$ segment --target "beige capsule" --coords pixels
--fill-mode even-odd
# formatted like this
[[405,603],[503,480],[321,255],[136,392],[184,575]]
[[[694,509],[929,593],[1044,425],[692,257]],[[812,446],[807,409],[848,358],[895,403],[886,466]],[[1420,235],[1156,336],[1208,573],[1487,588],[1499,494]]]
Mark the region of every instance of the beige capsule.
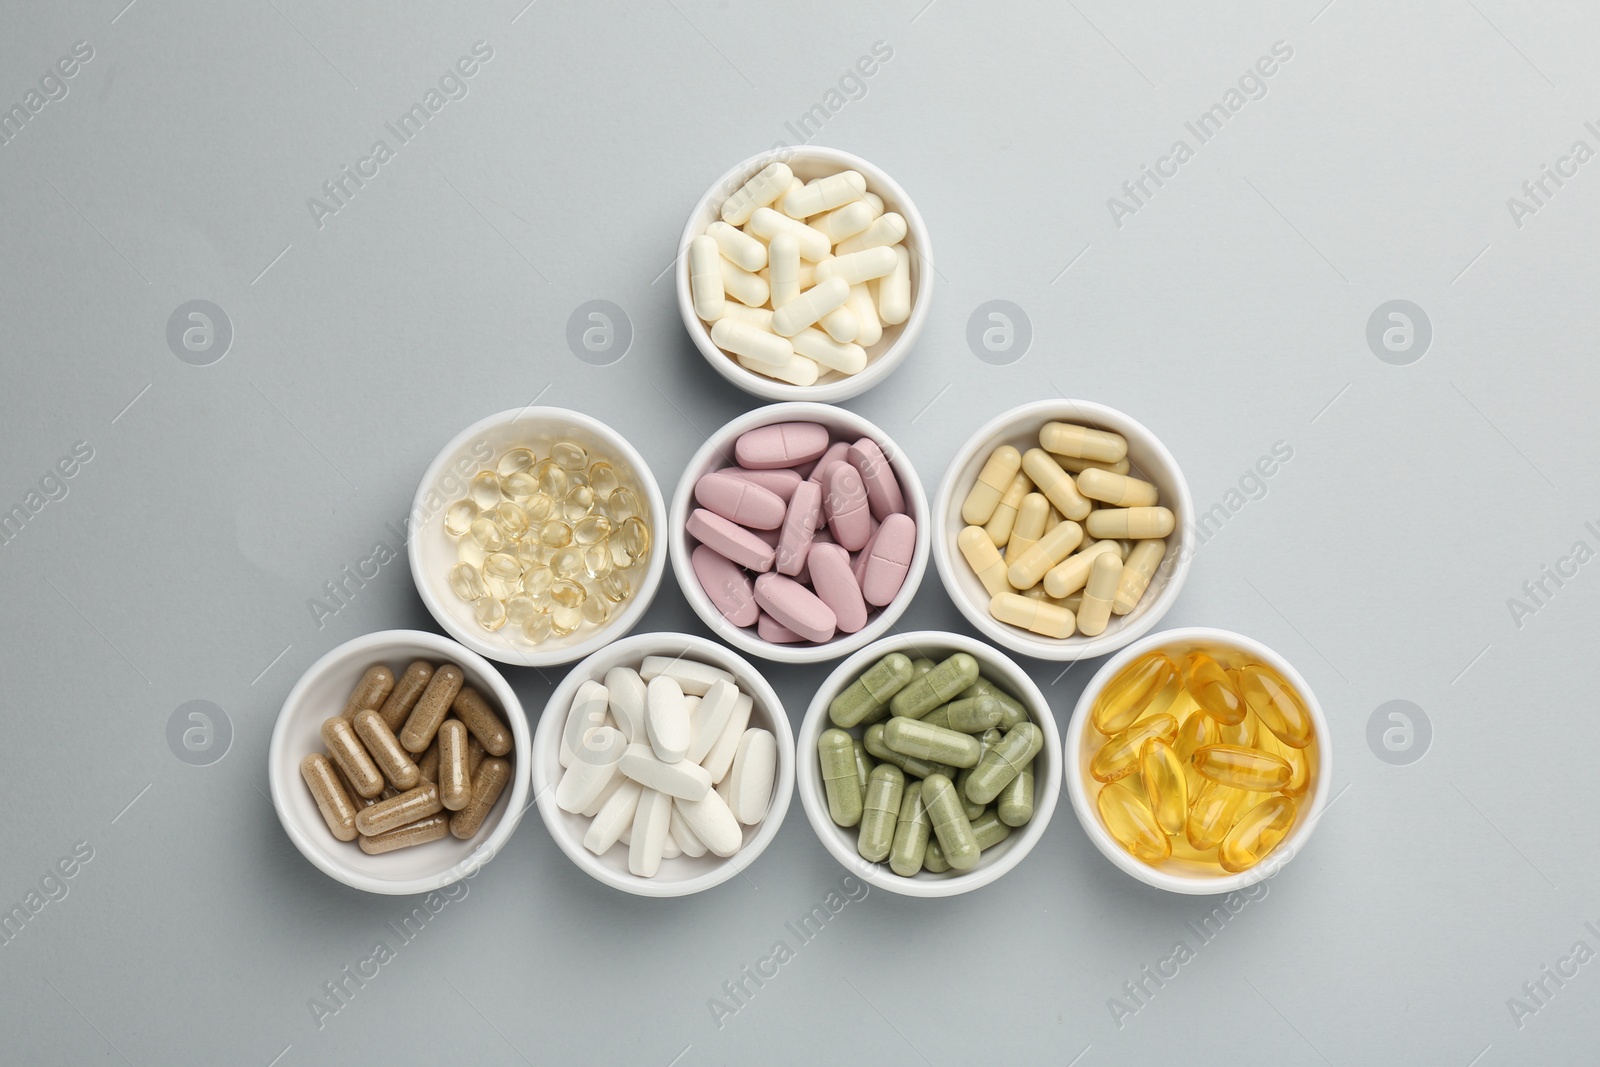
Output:
[[1006,546],[1010,538],[1021,503],[1033,487],[1028,477],[1020,473],[1015,475],[999,501],[984,528],[992,543],[998,547]]
[[352,841],[357,836],[356,825],[357,807],[341,783],[332,763],[322,754],[314,753],[305,757],[301,764],[301,773],[331,833],[338,841]]
[[1123,562],[1115,554],[1103,553],[1094,558],[1077,617],[1078,629],[1087,636],[1096,636],[1103,633],[1109,621],[1114,600],[1123,569]]
[[382,801],[362,811],[357,815],[356,824],[358,831],[364,836],[376,836],[441,811],[442,807],[439,786],[432,782],[424,782],[419,786]]
[[1099,508],[1088,517],[1086,526],[1090,535],[1100,539],[1117,538],[1145,539],[1150,538],[1164,538],[1172,533],[1175,527],[1175,516],[1170,509],[1164,507]]
[[449,817],[443,814],[436,814],[375,836],[360,836],[359,843],[361,850],[370,855],[376,855],[402,848],[423,844],[441,839],[448,834]]
[[1005,561],[983,527],[973,525],[964,527],[957,537],[957,545],[963,556],[990,596],[1010,591]]
[[1039,439],[1043,448],[1058,455],[1113,464],[1127,456],[1127,443],[1124,437],[1116,433],[1063,422],[1049,422],[1040,430]]
[[1149,585],[1166,552],[1166,540],[1147,539],[1139,541],[1128,555],[1122,571],[1113,604],[1113,612],[1117,615],[1126,615],[1136,607]]
[[1092,506],[1079,492],[1072,476],[1062,469],[1052,456],[1044,449],[1034,448],[1023,454],[1022,463],[1023,470],[1056,509],[1067,519],[1081,522],[1089,513]]
[[431,680],[412,710],[399,736],[402,744],[408,752],[419,753],[425,750],[432,742],[440,724],[444,719],[464,682],[464,674],[457,665],[446,663],[436,669]]
[[470,732],[481,741],[486,751],[492,756],[502,756],[511,750],[513,742],[511,733],[484,697],[472,687],[464,686],[456,696],[452,704],[453,711]]
[[510,779],[511,765],[506,760],[496,757],[491,757],[484,760],[472,780],[472,794],[466,806],[450,818],[450,833],[458,839],[466,840],[475,836],[487,815],[494,805]]
[[470,798],[471,783],[467,766],[467,728],[460,720],[448,719],[440,726],[437,743],[439,755],[438,770],[438,783],[441,802],[445,809],[453,812],[464,808]]
[[1077,475],[1076,484],[1081,494],[1088,498],[1118,507],[1140,507],[1157,505],[1159,498],[1159,490],[1155,485],[1147,481],[1095,468],[1088,468]]
[[357,736],[350,722],[341,716],[336,716],[325,721],[321,729],[321,736],[329,755],[337,764],[360,796],[371,797],[381,793],[384,785],[383,776]]
[[424,660],[417,660],[410,663],[396,682],[379,710],[384,721],[391,731],[400,731],[415,704],[425,690],[434,672],[433,664]]
[[1047,572],[1068,558],[1083,539],[1083,529],[1077,521],[1066,520],[1047,533],[1035,544],[1017,557],[1008,567],[1007,578],[1011,586],[1019,590],[1030,588],[1038,584]]
[[349,720],[357,711],[365,708],[377,708],[381,706],[395,684],[395,678],[392,671],[386,666],[379,664],[369,667],[363,674],[350,695],[341,716]]
[[988,522],[1006,490],[1021,467],[1021,453],[1011,445],[1001,445],[990,454],[962,505],[962,517],[964,522],[970,525],[981,525]]
[[[352,801],[357,811],[376,803],[381,799],[382,794],[372,797],[362,797],[355,789],[348,778],[338,764],[329,757],[324,757],[329,759],[334,772],[346,794]],[[387,787],[384,792],[389,791]]]
[[1126,456],[1114,463],[1105,463],[1072,457],[1057,455],[1056,460],[1063,469],[1074,474],[1078,474],[1090,469],[1098,469],[1114,474],[1127,475],[1132,467]]
[[481,742],[469,733],[467,748],[467,768],[469,778],[475,777],[479,767],[487,754]]
[[990,614],[999,621],[1051,638],[1064,638],[1073,634],[1076,624],[1073,613],[1061,605],[1012,592],[1003,592],[993,597],[990,604]]
[[440,755],[437,737],[417,762],[420,780],[438,782]]
[[1013,560],[1017,559],[1044,536],[1048,519],[1053,509],[1048,499],[1040,493],[1032,492],[1023,497],[1006,549],[1007,557]]
[[420,779],[419,769],[376,709],[367,708],[357,712],[351,723],[356,734],[389,783],[401,791],[416,787]]
[[1046,572],[1043,578],[1043,586],[1049,595],[1056,598],[1064,598],[1083,588],[1087,581],[1094,559],[1105,553],[1112,553],[1122,560],[1122,549],[1116,540],[1097,541],[1068,557]]

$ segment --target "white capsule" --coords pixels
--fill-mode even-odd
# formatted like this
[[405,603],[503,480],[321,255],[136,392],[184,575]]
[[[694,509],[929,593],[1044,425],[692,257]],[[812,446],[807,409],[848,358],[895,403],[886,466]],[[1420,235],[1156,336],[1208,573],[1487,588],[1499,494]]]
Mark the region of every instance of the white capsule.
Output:
[[753,698],[748,694],[741,694],[720,737],[716,740],[700,764],[707,771],[713,783],[719,783],[724,780],[731,766],[741,739],[746,730],[753,708]]
[[804,223],[788,217],[764,206],[755,212],[748,225],[748,232],[769,242],[779,233],[788,232],[796,237],[802,258],[815,262],[831,254],[832,245],[826,235]]
[[904,247],[896,245],[893,250],[898,261],[892,272],[881,279],[878,284],[878,308],[881,321],[888,326],[903,323],[909,316],[911,304],[910,263],[909,253]]
[[619,769],[624,775],[648,788],[686,799],[698,799],[709,792],[712,784],[709,773],[702,767],[684,760],[670,763],[659,760],[649,744],[634,743],[628,746],[621,759]]
[[878,312],[867,283],[851,285],[851,294],[846,306],[857,319],[858,327],[855,343],[862,348],[870,347],[878,342],[882,335],[882,325],[878,317]]
[[608,706],[613,719],[627,741],[644,740],[646,736],[645,718],[646,700],[646,685],[636,670],[626,667],[616,667],[607,671],[604,681],[608,696]]
[[847,170],[814,180],[797,189],[791,187],[782,202],[784,213],[792,217],[806,218],[860,199],[866,188],[866,180],[858,171]]
[[683,820],[712,854],[726,858],[738,852],[743,843],[743,834],[738,821],[722,796],[709,790],[704,797],[695,801],[675,800],[674,807],[681,813]]
[[863,194],[862,201],[871,207],[874,218],[881,216],[884,212],[885,208],[884,200],[878,194],[868,191]]
[[835,255],[845,255],[880,246],[892,246],[900,243],[906,237],[907,225],[904,218],[898,212],[889,212],[873,220],[864,230],[840,243]]
[[759,208],[771,203],[787,193],[794,179],[791,169],[781,161],[770,164],[747,181],[723,202],[720,214],[723,221],[734,226],[740,226],[749,220],[753,212]]
[[757,274],[746,271],[726,258],[720,258],[719,263],[725,293],[747,306],[760,308],[766,304],[769,294],[767,282]]
[[865,200],[857,200],[811,220],[807,224],[825,234],[835,245],[867,229],[877,215],[874,210]]
[[806,216],[794,215],[790,214],[784,207],[788,194],[803,188],[805,183],[796,176],[785,193],[772,203],[771,207],[802,222]]
[[596,813],[583,839],[584,848],[598,855],[602,855],[617,843],[630,828],[644,788],[636,782],[623,778],[618,788]]
[[646,724],[649,743],[658,758],[670,764],[685,758],[691,742],[691,725],[685,695],[677,682],[668,677],[661,676],[652,679],[647,686]]
[[794,357],[794,350],[790,341],[783,337],[732,318],[723,317],[712,325],[711,339],[718,347],[758,366],[765,373],[784,367]]
[[646,657],[640,667],[640,675],[647,682],[662,676],[674,679],[686,695],[704,696],[716,681],[723,680],[737,687],[737,680],[732,673],[717,667],[678,657],[656,655]]
[[749,370],[796,386],[809,386],[816,383],[820,376],[821,372],[816,362],[804,356],[794,355],[782,366],[775,367],[752,360],[745,356],[736,356],[737,363]]
[[740,695],[738,688],[726,680],[717,680],[691,711],[691,742],[685,758],[698,765],[705,757],[726,726]]
[[764,332],[771,332],[772,311],[767,308],[750,308],[736,301],[724,301],[724,315],[717,321],[730,320],[752,326]]
[[672,799],[658,792],[647,789],[641,795],[634,815],[629,847],[629,872],[640,877],[654,877],[658,871],[663,856],[670,818]]
[[833,340],[841,344],[853,342],[859,330],[859,324],[854,314],[847,307],[841,306],[830,311],[821,318],[818,323]]
[[722,255],[743,269],[752,272],[758,271],[767,264],[767,248],[762,242],[725,222],[714,221],[707,229],[707,234],[715,240]]
[[773,308],[779,308],[799,297],[802,290],[800,280],[800,261],[798,243],[792,234],[780,233],[773,238],[769,250],[769,266],[770,294]]
[[[858,373],[867,365],[867,354],[859,343],[840,343],[833,340],[823,331],[809,326],[789,339],[796,353],[809,358],[826,367],[847,375]],[[875,311],[871,321],[876,322]]]
[[691,292],[696,314],[703,320],[714,321],[723,315],[725,296],[721,265],[723,260],[714,238],[702,235],[691,240],[688,251],[691,280]]
[[830,312],[843,306],[849,296],[849,284],[841,278],[833,278],[821,282],[774,312],[773,327],[777,334],[788,337],[817,322]]
[[841,277],[849,284],[854,285],[885,276],[894,271],[897,265],[897,258],[892,247],[876,246],[859,251],[838,255],[818,266],[816,273],[819,279]]
[[591,732],[558,783],[555,796],[558,807],[567,812],[580,812],[589,806],[610,783],[618,771],[618,766],[627,745],[619,730],[609,727],[602,727]]
[[681,849],[684,855],[695,858],[705,855],[708,850],[704,843],[688,824],[682,813],[679,801],[675,799],[669,822],[669,833]]
[[562,767],[569,766],[576,750],[583,742],[590,732],[607,724],[609,695],[604,685],[590,680],[583,683],[577,690],[563,729],[558,760]]
[[759,728],[747,730],[741,738],[734,761],[729,773],[726,791],[729,805],[737,821],[745,825],[754,825],[762,820],[770,804],[776,771],[777,749],[775,737],[771,732]]

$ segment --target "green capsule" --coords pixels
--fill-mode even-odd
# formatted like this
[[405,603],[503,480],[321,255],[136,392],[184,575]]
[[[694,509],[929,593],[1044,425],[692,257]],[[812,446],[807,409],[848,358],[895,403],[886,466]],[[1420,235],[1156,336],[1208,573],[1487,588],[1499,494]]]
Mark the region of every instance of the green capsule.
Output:
[[886,721],[890,716],[888,704],[881,704],[875,706],[857,725],[864,727],[869,726]]
[[1031,720],[1025,705],[986,678],[981,678],[958,695],[962,698],[972,698],[984,696],[992,697],[1001,703],[1003,711],[1001,720],[998,725],[1002,731],[1008,730],[1020,723]]
[[940,874],[948,871],[952,868],[944,855],[942,847],[937,839],[930,839],[927,843],[923,863],[924,868],[931,873]]
[[998,797],[997,809],[999,820],[1010,827],[1021,827],[1031,819],[1034,812],[1035,772],[1031,760],[1012,781],[1003,787]]
[[931,830],[931,826],[922,798],[920,781],[908,780],[903,791],[900,810],[898,814],[890,856],[890,868],[898,875],[910,877],[922,869]]
[[854,741],[848,733],[840,729],[827,729],[818,738],[818,756],[831,819],[838,825],[844,827],[856,826],[861,820],[863,813],[863,790],[858,776],[854,750]]
[[982,734],[987,730],[998,726],[1005,714],[1004,706],[991,696],[958,699],[939,707],[922,717],[920,721],[966,734]]
[[978,679],[978,664],[975,658],[965,652],[958,652],[937,665],[929,673],[914,678],[894,695],[889,703],[892,715],[919,718],[938,706],[955,698],[960,692],[973,684]]
[[901,805],[906,778],[899,768],[889,764],[883,764],[874,768],[870,778],[858,835],[858,852],[864,859],[877,863],[888,857],[893,843],[899,809]]
[[971,832],[980,850],[986,850],[1007,839],[1012,831],[1012,827],[1004,822],[997,812],[990,810],[971,822]]
[[933,832],[939,841],[944,858],[951,868],[963,871],[971,869],[978,862],[980,850],[972,831],[972,826],[963,809],[962,803],[950,778],[942,774],[934,774],[925,779],[922,786],[923,801],[928,813]]
[[1031,722],[1024,722],[1013,728],[985,753],[967,781],[965,793],[967,798],[978,803],[987,804],[998,796],[1005,785],[1018,775],[1040,750],[1043,742],[1043,734],[1039,727]]
[[902,653],[891,653],[870,668],[834,698],[829,707],[830,719],[839,727],[848,728],[858,725],[883,706],[912,680],[914,674],[910,659]]
[[920,657],[912,661],[914,672],[914,677],[919,677],[933,670],[936,665],[932,660],[925,657]]
[[863,743],[860,739],[852,738],[852,745],[854,760],[861,791],[864,797],[871,770],[876,764],[867,752]]
[[876,759],[898,766],[910,777],[925,778],[930,774],[941,773],[951,776],[957,773],[957,769],[943,764],[901,754],[888,747],[884,740],[886,725],[880,723],[867,728],[864,738],[864,746],[869,754]]
[[[974,773],[975,767],[962,770],[955,779],[956,787],[964,802],[969,808],[969,818],[974,817],[971,813],[971,808],[975,807],[980,814],[985,805],[974,805],[966,797],[967,782]],[[980,766],[982,762],[982,754],[999,742],[1004,735],[1003,731],[997,728],[991,728],[983,733],[979,739],[980,743]]]
[[978,739],[966,734],[926,723],[914,718],[894,716],[885,724],[883,740],[888,747],[901,754],[963,768],[976,766],[979,758],[980,746]]

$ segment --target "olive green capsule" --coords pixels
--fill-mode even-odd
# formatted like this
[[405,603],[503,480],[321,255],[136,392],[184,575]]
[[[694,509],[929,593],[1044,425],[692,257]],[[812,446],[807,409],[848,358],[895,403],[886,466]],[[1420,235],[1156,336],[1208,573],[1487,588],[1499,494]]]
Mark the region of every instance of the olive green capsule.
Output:
[[934,773],[944,773],[948,776],[956,774],[958,769],[917,757],[906,756],[888,747],[884,739],[886,725],[880,723],[867,728],[863,741],[866,751],[875,759],[890,763],[901,768],[908,777],[925,778]]
[[976,766],[980,753],[980,746],[977,738],[945,728],[928,724],[918,719],[896,716],[885,724],[883,740],[888,747],[901,754],[963,768]]
[[1011,827],[1022,827],[1032,818],[1034,807],[1035,772],[1031,760],[1012,781],[1003,787],[998,797],[997,810],[1000,821]]
[[941,706],[921,718],[920,721],[966,734],[981,734],[999,724],[1004,716],[1005,710],[1003,705],[993,697],[961,698]]
[[936,874],[947,872],[952,868],[944,855],[942,847],[937,839],[930,839],[927,843],[923,863],[924,869]]
[[937,665],[928,673],[914,678],[896,692],[889,702],[892,715],[919,718],[941,704],[946,703],[978,679],[978,662],[969,654],[959,651]]
[[818,738],[818,755],[830,816],[837,825],[844,827],[856,826],[860,821],[863,813],[863,792],[857,773],[853,738],[842,729],[827,729]]
[[874,707],[857,725],[865,727],[886,721],[890,716],[888,704],[881,704]]
[[875,863],[880,862],[888,856],[892,848],[899,809],[901,805],[906,780],[902,770],[890,764],[882,764],[872,769],[858,833],[858,852],[863,858]]
[[[1004,735],[1003,731],[997,728],[991,728],[983,733],[980,739],[980,766],[982,762],[982,754],[999,742]],[[955,781],[958,792],[969,807],[969,818],[973,817],[970,813],[972,802],[966,799],[967,782],[975,771],[976,767],[961,770]],[[983,805],[975,805],[980,813]]]
[[986,678],[981,677],[959,695],[962,699],[988,696],[1000,701],[1002,708],[1002,718],[998,725],[1002,731],[1008,730],[1020,723],[1031,720],[1026,708],[1021,702]]
[[920,657],[912,661],[914,673],[914,677],[919,677],[934,669],[935,665],[934,661],[925,657]]
[[829,706],[829,717],[837,727],[849,728],[860,724],[874,712],[886,705],[912,679],[914,672],[909,658],[901,653],[890,653],[864,673],[835,697]]
[[861,793],[864,797],[870,773],[875,765],[874,761],[867,752],[863,743],[860,739],[852,738],[852,744],[853,756],[857,775],[860,785]]
[[967,781],[965,795],[970,800],[986,805],[998,796],[1005,785],[1018,775],[1040,750],[1043,740],[1043,734],[1039,727],[1031,722],[1024,722],[1013,728],[985,753]]
[[923,868],[931,827],[921,792],[921,783],[911,779],[907,782],[902,794],[901,806],[898,814],[890,856],[890,868],[898,875],[909,878]]
[[963,809],[962,803],[950,778],[942,774],[934,774],[925,779],[922,786],[923,801],[928,813],[932,829],[941,847],[944,858],[951,868],[964,871],[972,868],[978,862],[980,850],[972,831],[972,826]]
[[986,850],[1007,839],[1012,831],[1012,827],[1003,822],[997,812],[991,810],[986,812],[970,824],[973,837],[980,850]]

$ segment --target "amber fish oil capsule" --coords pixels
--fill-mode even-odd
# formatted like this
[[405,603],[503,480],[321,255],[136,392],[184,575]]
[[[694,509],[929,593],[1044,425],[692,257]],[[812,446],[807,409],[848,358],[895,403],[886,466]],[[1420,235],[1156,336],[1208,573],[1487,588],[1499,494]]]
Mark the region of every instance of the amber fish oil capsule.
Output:
[[1282,840],[1293,823],[1296,810],[1295,801],[1282,795],[1268,798],[1246,812],[1228,833],[1218,849],[1218,860],[1225,871],[1237,872],[1249,869],[1271,852]]
[[1285,760],[1257,749],[1225,744],[1202,747],[1191,757],[1196,770],[1204,777],[1238,789],[1259,792],[1275,792],[1288,785],[1292,777],[1292,770]]
[[1245,700],[1261,721],[1279,740],[1290,747],[1300,749],[1307,747],[1312,739],[1313,728],[1309,712],[1295,691],[1274,673],[1262,666],[1251,664],[1241,669],[1239,676]]
[[305,757],[301,764],[301,773],[330,831],[337,840],[346,842],[354,840],[358,836],[355,823],[357,812],[356,804],[345,790],[329,760],[319,752]]
[[1129,664],[1106,688],[1094,706],[1093,722],[1096,729],[1107,736],[1120,733],[1145,714],[1159,714],[1169,710],[1180,690],[1179,672],[1168,656],[1162,651],[1152,651]]
[[1156,821],[1144,797],[1135,791],[1126,781],[1115,781],[1101,789],[1097,797],[1097,808],[1103,823],[1110,834],[1123,849],[1144,862],[1152,864],[1166,860],[1171,855],[1171,842]]

